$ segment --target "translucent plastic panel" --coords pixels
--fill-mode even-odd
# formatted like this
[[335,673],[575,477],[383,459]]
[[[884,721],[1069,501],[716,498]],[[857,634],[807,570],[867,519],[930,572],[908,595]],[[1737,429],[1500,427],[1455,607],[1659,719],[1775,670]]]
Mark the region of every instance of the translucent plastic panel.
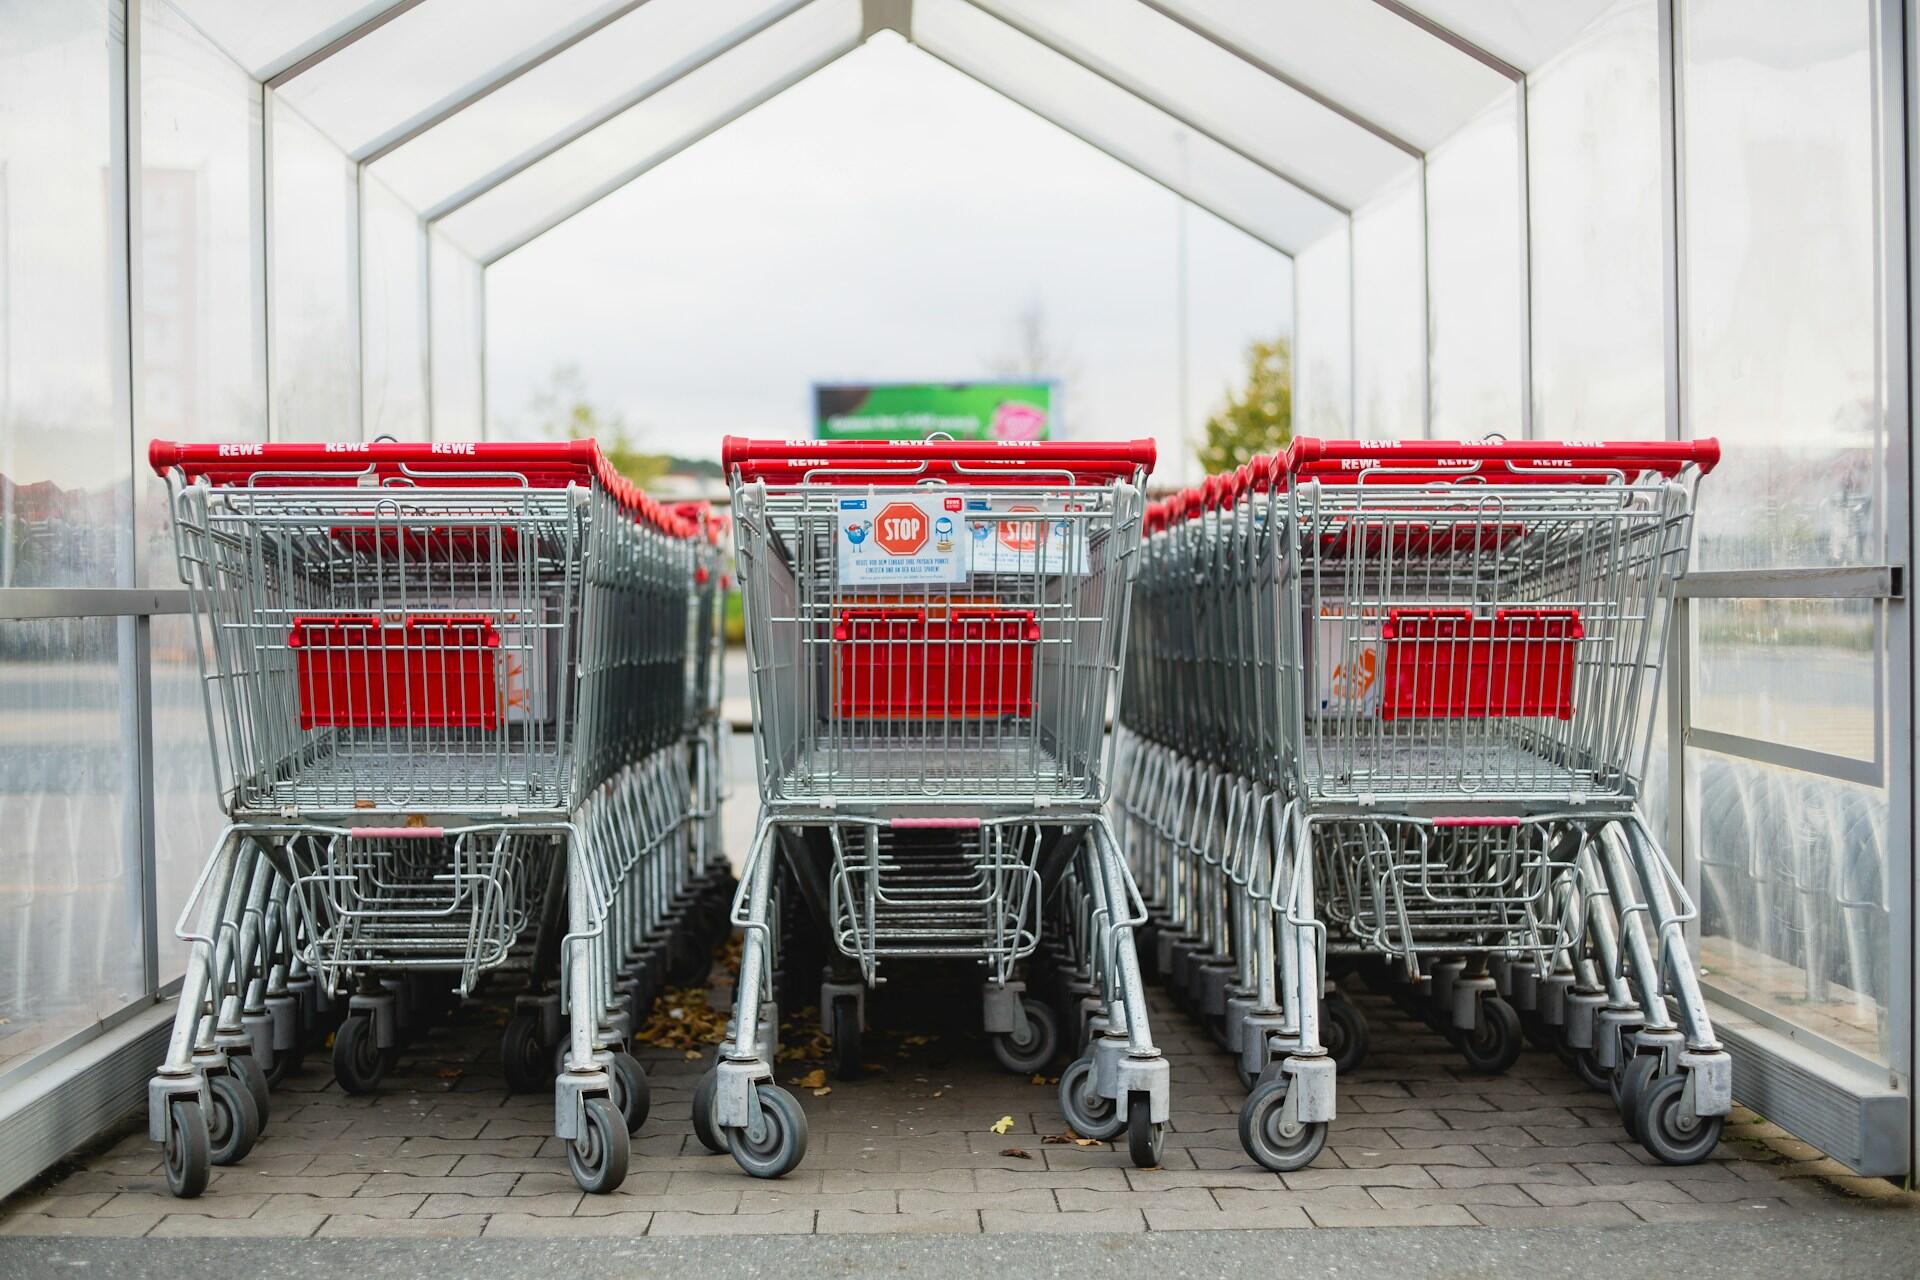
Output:
[[1690,712],[1694,726],[1862,760],[1876,759],[1878,739],[1876,675],[1880,642],[1876,603],[1865,600],[1701,600],[1695,601],[1694,681]]
[[393,0],[178,0],[179,9],[257,79],[266,79],[400,2]]
[[110,618],[40,622],[0,622],[0,831],[7,832],[0,862],[0,1070],[124,1008],[144,994],[142,894],[128,811],[129,775],[138,754],[127,739],[123,690],[129,677],[119,639],[123,624]]
[[1586,26],[1606,11],[1612,0],[1404,0],[1406,6],[1450,32],[1525,71],[1534,71],[1577,40]]
[[1189,131],[1164,112],[1082,68],[963,0],[919,0],[914,9],[914,41],[921,47],[1139,171],[1181,193],[1228,222],[1284,252],[1296,252],[1329,230],[1341,216],[1337,210],[1221,145]]
[[1514,439],[1523,435],[1522,341],[1526,299],[1522,278],[1521,163],[1517,94],[1509,91],[1483,114],[1429,155],[1426,174],[1431,433],[1438,438],[1476,438],[1495,431]]
[[363,180],[360,245],[364,424],[367,439],[388,435],[404,440],[427,440],[427,236],[418,216],[396,195],[369,174]]
[[650,169],[739,114],[855,46],[859,40],[861,10],[857,0],[815,1],[528,167],[443,219],[439,227],[482,262],[487,262]]
[[360,436],[356,168],[342,152],[275,95],[270,94],[269,226],[268,231],[272,435],[277,440],[358,440]]
[[110,34],[106,6],[0,1],[0,191],[0,586],[123,586],[131,569],[131,522],[124,209],[119,206],[123,184],[112,176],[125,160],[114,139],[116,65],[124,50]]
[[[143,5],[140,56],[142,270],[140,276],[141,375],[135,421],[137,439],[265,440],[267,422],[260,85],[163,2]],[[136,489],[141,571],[147,583],[169,586],[179,583],[164,482],[142,466]]]
[[543,0],[538,5],[519,0],[426,0],[286,82],[279,92],[357,160],[423,119],[440,114],[478,88],[509,74],[532,53],[631,5],[625,0]]
[[373,169],[421,212],[432,212],[496,171],[521,166],[645,96],[806,0],[783,0],[771,6],[763,0],[651,0],[376,161]]
[[1313,99],[1136,0],[974,0],[978,4],[1233,147],[1340,206],[1353,209],[1378,194],[1391,180],[1417,166],[1415,158]]
[[1425,268],[1420,184],[1416,176],[1352,216],[1353,292],[1354,436],[1364,439],[1418,438],[1425,434],[1426,354]]
[[1294,400],[1296,435],[1342,438],[1352,435],[1352,270],[1348,222],[1342,218],[1333,230],[1295,257],[1296,386]]
[[1874,104],[1867,3],[1808,6],[1788,0],[1695,0],[1682,9],[1686,307],[1684,401],[1688,434],[1723,438],[1724,465],[1701,487],[1697,563],[1716,569],[1875,563],[1885,559],[1884,422],[1888,407],[1878,384]]
[[444,237],[435,233],[430,245],[431,317],[432,435],[435,440],[479,440],[484,434],[483,348],[485,327],[483,267]]
[[1535,433],[1544,438],[1658,438],[1665,434],[1661,161],[1655,0],[1636,0],[1615,10],[1587,32],[1580,44],[1529,80],[1528,123],[1533,285]]
[[155,891],[161,983],[169,982],[184,973],[188,945],[173,936],[181,910],[225,823],[212,769],[202,691],[193,640],[193,620],[185,615],[157,616],[151,621],[151,757],[154,771]]
[[1699,872],[1701,918],[1699,955],[1705,983],[1871,1060],[1888,1062],[1888,1008],[1894,900],[1911,888],[1898,879],[1905,862],[1890,859],[1887,792],[1690,748],[1686,760],[1688,856]]
[[1370,0],[1148,0],[1155,7],[1172,12],[1300,84],[1417,147],[1430,150],[1512,86],[1509,78]]

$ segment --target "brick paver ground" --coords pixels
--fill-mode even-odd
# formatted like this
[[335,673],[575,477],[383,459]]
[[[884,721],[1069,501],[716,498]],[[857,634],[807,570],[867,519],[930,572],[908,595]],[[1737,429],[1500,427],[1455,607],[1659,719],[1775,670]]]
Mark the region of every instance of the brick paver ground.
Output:
[[[1881,1181],[1861,1179],[1743,1111],[1715,1159],[1690,1169],[1660,1168],[1624,1136],[1608,1099],[1587,1090],[1551,1056],[1529,1052],[1506,1077],[1473,1078],[1439,1038],[1380,1000],[1358,996],[1374,1024],[1374,1052],[1366,1067],[1343,1080],[1331,1144],[1314,1168],[1285,1176],[1262,1171],[1241,1152],[1234,1126],[1241,1095],[1229,1060],[1198,1027],[1161,1002],[1155,1036],[1172,1060],[1175,1106],[1162,1169],[1133,1170],[1122,1149],[1064,1141],[1052,1085],[1000,1072],[980,1038],[955,1025],[926,1036],[924,1021],[889,1034],[885,1025],[903,1021],[901,984],[875,1006],[871,1077],[819,1093],[800,1087],[812,1138],[804,1166],[781,1182],[755,1181],[697,1144],[688,1127],[690,1095],[703,1064],[680,1050],[643,1050],[655,1100],[625,1185],[611,1196],[583,1196],[566,1173],[547,1097],[508,1097],[494,1064],[499,1006],[473,1001],[414,1048],[378,1097],[347,1097],[335,1085],[321,1055],[275,1092],[271,1126],[243,1166],[215,1171],[209,1192],[194,1202],[167,1197],[158,1150],[139,1127],[0,1206],[0,1234],[418,1236],[916,1232],[1141,1232],[1256,1227],[1599,1225],[1830,1213],[1863,1196],[1913,1206]],[[789,1081],[814,1064],[782,1064]],[[923,1020],[930,1001],[909,1006]]]

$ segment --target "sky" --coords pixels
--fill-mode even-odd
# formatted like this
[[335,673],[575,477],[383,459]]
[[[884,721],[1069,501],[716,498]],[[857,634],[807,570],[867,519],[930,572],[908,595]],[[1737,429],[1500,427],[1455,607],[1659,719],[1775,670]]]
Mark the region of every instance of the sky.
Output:
[[1084,437],[1156,436],[1161,444],[1160,480],[1176,482],[1199,475],[1181,447],[1240,380],[1247,344],[1291,331],[1290,260],[1194,207],[1187,210],[1190,356],[1186,405],[1179,396],[1179,200],[1160,186],[887,32],[496,264],[487,272],[489,432],[500,438],[533,430],[531,402],[560,366],[576,365],[589,402],[623,417],[645,449],[715,457],[723,434],[804,435],[814,381],[955,380],[987,376],[1016,340],[1021,313],[1037,306],[1058,359],[1064,433]]

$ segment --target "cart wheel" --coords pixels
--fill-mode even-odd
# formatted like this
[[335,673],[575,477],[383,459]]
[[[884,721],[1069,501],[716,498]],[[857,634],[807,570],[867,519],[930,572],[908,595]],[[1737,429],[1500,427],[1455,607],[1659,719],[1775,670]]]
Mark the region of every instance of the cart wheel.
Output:
[[390,1065],[389,1056],[375,1046],[372,1020],[366,1014],[354,1014],[343,1021],[335,1034],[332,1058],[335,1077],[345,1093],[356,1095],[369,1093],[377,1089]]
[[1521,1014],[1522,1029],[1526,1039],[1535,1048],[1544,1052],[1554,1052],[1558,1046],[1558,1028],[1548,1022],[1537,1012]]
[[266,1082],[271,1087],[278,1087],[288,1078],[298,1072],[303,1063],[305,1054],[304,1046],[297,1039],[292,1047],[274,1050],[272,1066],[266,1070]]
[[1334,1059],[1337,1072],[1342,1074],[1356,1070],[1363,1065],[1370,1046],[1370,1027],[1363,1012],[1341,992],[1336,991],[1327,996],[1322,1006],[1322,1041],[1328,1055]]
[[1599,1064],[1595,1051],[1591,1048],[1575,1048],[1561,1044],[1557,1051],[1562,1059],[1589,1088],[1598,1091],[1611,1091],[1611,1072]]
[[1240,1139],[1246,1152],[1263,1167],[1276,1172],[1293,1172],[1307,1167],[1324,1149],[1327,1139],[1327,1123],[1323,1121],[1287,1123],[1284,1117],[1289,1080],[1282,1075],[1257,1088],[1246,1101],[1240,1113],[1238,1125]]
[[1129,1155],[1135,1167],[1143,1169],[1158,1168],[1161,1162],[1165,1131],[1165,1124],[1150,1121],[1150,1097],[1144,1092],[1133,1092],[1128,1096],[1127,1127]]
[[843,996],[833,999],[831,1013],[832,1044],[835,1074],[842,1082],[861,1078],[862,1032],[858,1000],[851,996]]
[[164,1148],[166,1178],[169,1191],[176,1198],[190,1199],[200,1196],[208,1184],[211,1163],[209,1130],[206,1117],[197,1101],[191,1098],[177,1098],[169,1102],[167,1135]]
[[204,1121],[209,1143],[209,1158],[213,1165],[226,1166],[238,1163],[252,1150],[262,1128],[253,1096],[243,1081],[229,1074],[209,1077],[211,1108]]
[[785,1089],[771,1083],[756,1086],[757,1118],[747,1127],[728,1128],[724,1132],[733,1157],[744,1171],[757,1178],[778,1178],[798,1167],[806,1152],[808,1132],[806,1116],[797,1099]]
[[1469,1069],[1482,1074],[1498,1074],[1507,1071],[1518,1060],[1523,1043],[1518,1014],[1508,1002],[1496,995],[1485,995],[1480,1000],[1475,1025],[1472,1029],[1455,1033],[1454,1043],[1465,1058]]
[[1721,1138],[1725,1116],[1700,1117],[1689,1113],[1682,1104],[1685,1076],[1682,1072],[1651,1079],[1639,1093],[1637,1124],[1640,1142],[1655,1158],[1668,1165],[1690,1165],[1700,1163],[1712,1153]]
[[1058,1023],[1051,1008],[1039,1000],[1023,996],[1021,1003],[1026,1017],[1025,1032],[995,1034],[991,1039],[995,1058],[1010,1072],[1030,1075],[1038,1072],[1051,1063],[1058,1052],[1059,1040]]
[[270,1114],[269,1097],[270,1093],[266,1070],[252,1053],[242,1053],[229,1056],[229,1071],[235,1073],[253,1096],[261,1126],[265,1126]]
[[1250,1093],[1258,1084],[1261,1073],[1256,1071],[1250,1071],[1244,1064],[1244,1060],[1236,1053],[1234,1061],[1235,1073],[1243,1092]]
[[610,1100],[604,1097],[592,1097],[585,1100],[582,1130],[578,1137],[566,1141],[566,1152],[570,1172],[582,1190],[592,1194],[605,1194],[619,1188],[627,1174],[631,1152],[630,1139],[620,1112]]
[[1090,1057],[1082,1057],[1070,1064],[1060,1076],[1058,1095],[1063,1116],[1072,1130],[1083,1137],[1106,1141],[1115,1138],[1127,1125],[1127,1120],[1119,1114],[1115,1101],[1093,1091],[1094,1063]]
[[612,1097],[625,1122],[628,1135],[638,1133],[645,1121],[650,1109],[650,1084],[642,1066],[632,1055],[622,1050],[612,1053],[609,1074]]
[[691,1112],[693,1129],[696,1137],[706,1150],[714,1154],[728,1154],[728,1146],[725,1136],[714,1123],[713,1114],[717,1081],[717,1072],[711,1068],[701,1076],[694,1092]]
[[510,1093],[536,1093],[551,1088],[553,1083],[551,1055],[542,1041],[541,1021],[537,1015],[527,1012],[518,1012],[510,1017],[502,1036],[500,1051],[503,1075]]
[[1629,1059],[1611,1074],[1610,1091],[1628,1135],[1637,1141],[1640,1137],[1638,1126],[1640,1098],[1659,1072],[1660,1057],[1643,1054]]

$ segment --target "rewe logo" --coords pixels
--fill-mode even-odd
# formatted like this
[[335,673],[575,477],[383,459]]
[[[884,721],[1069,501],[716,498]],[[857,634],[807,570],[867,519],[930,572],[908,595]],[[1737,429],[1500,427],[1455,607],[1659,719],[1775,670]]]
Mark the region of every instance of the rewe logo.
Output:
[[889,554],[899,556],[913,555],[922,549],[928,538],[929,530],[927,517],[918,506],[904,502],[894,502],[883,507],[873,521],[875,543]]

